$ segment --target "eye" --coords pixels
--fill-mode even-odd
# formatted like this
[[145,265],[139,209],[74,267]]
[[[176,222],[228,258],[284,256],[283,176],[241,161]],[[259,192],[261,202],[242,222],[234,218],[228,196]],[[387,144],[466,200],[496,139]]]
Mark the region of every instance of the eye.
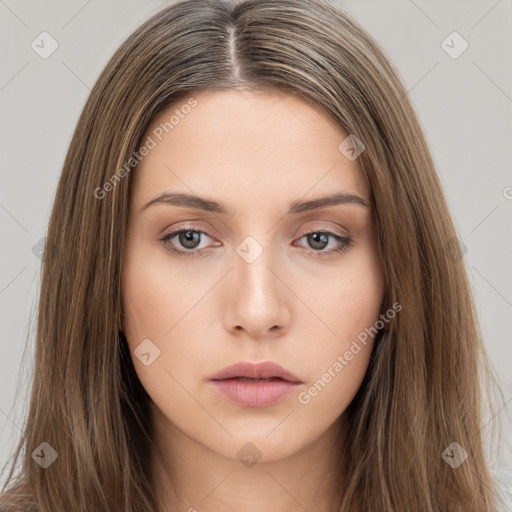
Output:
[[[207,233],[201,230],[190,228],[184,228],[164,235],[160,240],[168,249],[174,253],[186,256],[199,256],[206,248],[200,246],[203,237],[212,238]],[[299,240],[306,239],[312,250],[308,251],[316,256],[322,257],[329,256],[334,253],[342,253],[348,251],[353,244],[353,238],[328,231],[318,230],[304,234]],[[329,246],[330,239],[334,241],[334,248],[326,251],[325,248]],[[183,250],[177,247],[176,244],[180,246]],[[176,242],[172,241],[176,238]]]
[[[160,240],[173,252],[181,255],[190,256],[194,256],[199,255],[203,248],[199,247],[203,235],[209,238],[211,238],[205,231],[189,228],[184,228],[167,234]],[[187,250],[182,250],[176,247],[176,245],[171,240],[176,238],[181,247],[185,248]]]
[[[353,238],[328,231],[318,230],[304,234],[299,240],[306,239],[309,245],[313,250],[311,252],[321,257],[330,255],[333,253],[342,253],[348,251],[353,244]],[[333,239],[335,248],[327,251],[323,250],[329,245],[329,239]]]

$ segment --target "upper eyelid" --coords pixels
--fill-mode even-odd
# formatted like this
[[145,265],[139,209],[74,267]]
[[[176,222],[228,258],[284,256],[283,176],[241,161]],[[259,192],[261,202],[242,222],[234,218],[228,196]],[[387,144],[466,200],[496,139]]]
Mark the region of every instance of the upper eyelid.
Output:
[[[200,227],[187,226],[186,226],[166,231],[165,230],[162,236],[164,238],[173,237],[182,232],[189,231],[197,232],[207,236],[215,240],[215,237],[210,234],[205,230],[198,228]],[[339,233],[332,229],[327,228],[323,227],[317,228],[312,228],[304,232],[299,238],[303,238],[302,237],[312,233],[323,233],[344,237],[350,236],[349,234]]]
[[[212,238],[216,238],[209,233],[210,229],[208,228],[203,228],[199,225],[194,225],[194,221],[188,221],[191,223],[187,224],[185,220],[185,225],[178,227],[173,227],[163,230],[162,236],[183,231],[195,231],[203,233]],[[327,231],[340,236],[350,236],[350,230],[342,226],[338,225],[338,229],[342,230],[341,234],[337,232],[336,228],[333,228],[322,225],[305,230],[303,234],[308,234],[312,232],[316,232]],[[310,223],[310,220],[306,221]],[[327,222],[326,220],[321,222]]]
[[[164,241],[168,241],[183,232],[190,231],[196,232],[202,234],[200,235],[205,235],[213,240],[217,241],[215,237],[214,237],[204,230],[197,227],[188,226],[184,226],[164,233],[160,239]],[[334,238],[338,237],[342,239],[350,239],[352,242],[352,238],[350,234],[342,234],[324,227],[320,227],[315,229],[313,228],[306,231],[301,235],[295,238],[299,240],[310,234],[315,233],[324,233]],[[194,251],[192,249],[190,252]]]

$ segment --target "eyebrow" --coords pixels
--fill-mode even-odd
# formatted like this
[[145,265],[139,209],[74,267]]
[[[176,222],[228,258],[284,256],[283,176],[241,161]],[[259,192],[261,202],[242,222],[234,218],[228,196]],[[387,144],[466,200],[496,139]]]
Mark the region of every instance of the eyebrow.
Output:
[[[153,205],[160,204],[166,204],[198,209],[210,212],[232,216],[233,212],[232,208],[225,204],[214,200],[184,193],[175,193],[165,192],[158,195],[145,204],[141,210],[144,210]],[[367,207],[371,204],[359,196],[345,192],[338,192],[327,196],[305,201],[293,201],[289,206],[288,214],[296,214],[304,212],[341,204],[353,204]]]

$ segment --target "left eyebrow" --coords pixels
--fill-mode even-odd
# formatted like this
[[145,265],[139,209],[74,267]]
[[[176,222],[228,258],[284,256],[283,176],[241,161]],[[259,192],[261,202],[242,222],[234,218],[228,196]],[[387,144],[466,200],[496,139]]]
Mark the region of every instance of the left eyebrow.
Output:
[[[232,216],[234,210],[226,204],[211,199],[183,193],[173,193],[165,192],[158,195],[145,204],[142,208],[144,210],[155,204],[166,204],[199,209],[210,212]],[[353,204],[367,207],[371,205],[364,199],[359,196],[345,192],[339,192],[331,195],[311,200],[303,201],[294,201],[289,206],[288,214],[295,214],[322,208],[342,204]]]
[[366,200],[357,195],[345,192],[339,192],[328,196],[306,201],[295,201],[290,204],[288,214],[294,214],[340,204],[351,204],[369,207],[371,205]]

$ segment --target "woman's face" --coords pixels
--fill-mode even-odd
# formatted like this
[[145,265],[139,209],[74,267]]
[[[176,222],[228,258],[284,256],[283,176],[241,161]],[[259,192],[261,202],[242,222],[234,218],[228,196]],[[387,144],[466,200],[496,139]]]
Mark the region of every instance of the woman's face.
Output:
[[[357,158],[342,144],[348,135],[324,114],[292,95],[204,91],[171,106],[154,119],[143,139],[146,154],[133,174],[131,205],[122,276],[123,326],[137,374],[152,400],[152,412],[161,432],[176,432],[232,460],[247,455],[269,461],[294,454],[333,430],[359,388],[367,368],[373,341],[367,330],[378,321],[384,290],[371,206],[368,187]],[[236,363],[275,362],[296,377],[290,380],[210,380],[220,371]],[[307,203],[335,194],[352,200],[316,205]],[[272,370],[259,376],[268,379],[279,373]]]

